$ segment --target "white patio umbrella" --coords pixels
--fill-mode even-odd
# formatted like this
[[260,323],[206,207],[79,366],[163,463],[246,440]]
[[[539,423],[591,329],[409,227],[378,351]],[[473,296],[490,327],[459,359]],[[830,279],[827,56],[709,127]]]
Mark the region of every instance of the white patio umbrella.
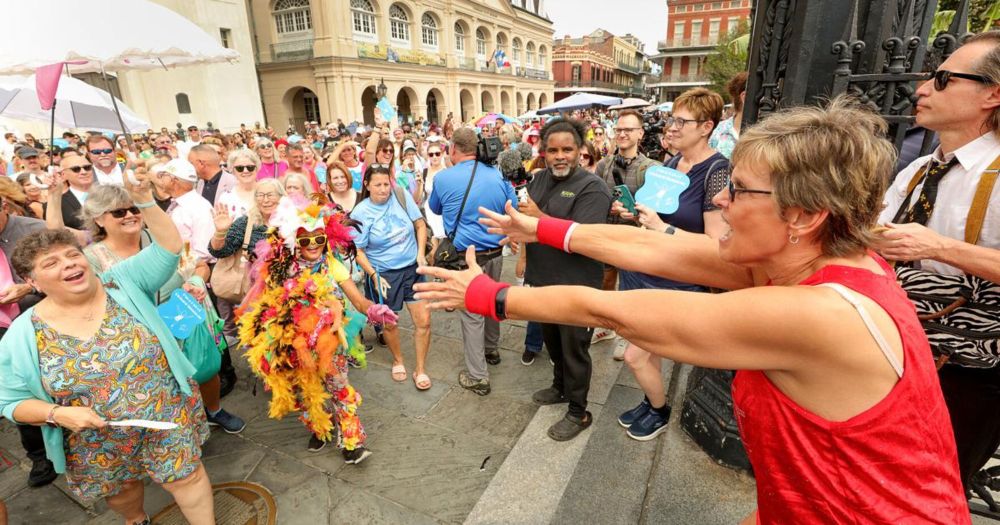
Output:
[[524,120],[529,120],[539,118],[539,116],[536,112],[536,110],[530,110],[525,113],[521,115],[518,116],[519,119]]
[[581,92],[572,95],[555,103],[537,110],[537,114],[548,114],[590,108],[596,106],[609,106],[622,103],[622,99],[618,97],[613,97]]
[[[101,131],[120,132],[121,127],[109,94],[105,91],[72,77],[65,77],[60,80],[57,92],[54,119],[55,124],[63,128],[76,128]],[[21,120],[50,122],[52,118],[52,111],[42,109],[37,95],[35,75],[28,76],[8,76],[0,77],[0,116]],[[138,116],[119,99],[117,103],[128,133],[142,132],[149,129],[149,124]]]
[[653,104],[648,101],[644,100],[640,98],[624,98],[620,104],[614,105],[607,108],[610,110],[618,110],[631,109],[644,108]]

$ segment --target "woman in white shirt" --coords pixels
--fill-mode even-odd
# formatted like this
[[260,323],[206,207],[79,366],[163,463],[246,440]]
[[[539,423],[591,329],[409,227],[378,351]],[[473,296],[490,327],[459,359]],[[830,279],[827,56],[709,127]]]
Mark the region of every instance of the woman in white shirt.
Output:
[[236,218],[246,215],[255,204],[255,194],[257,183],[257,173],[261,164],[261,159],[250,149],[236,149],[228,156],[228,165],[237,179],[238,184],[220,196],[218,202],[223,205],[231,218]]
[[[439,172],[447,168],[444,161],[445,157],[442,145],[438,142],[431,142],[427,148],[427,162],[426,173],[424,176],[424,195],[432,195],[434,176]],[[440,242],[446,235],[442,216],[434,213],[429,207],[427,203],[430,199],[424,199],[423,205],[426,219],[432,233],[430,254],[435,253]]]

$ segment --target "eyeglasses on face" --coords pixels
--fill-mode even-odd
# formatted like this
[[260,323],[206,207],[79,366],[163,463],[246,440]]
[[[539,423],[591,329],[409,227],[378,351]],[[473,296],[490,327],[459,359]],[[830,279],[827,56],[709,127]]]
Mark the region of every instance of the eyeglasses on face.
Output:
[[678,128],[683,128],[687,123],[692,122],[699,123],[706,122],[706,120],[700,119],[686,119],[679,117],[668,117],[665,121],[665,125],[669,128],[675,127],[675,123]]
[[323,234],[307,237],[301,237],[297,238],[297,244],[302,248],[306,248],[314,245],[317,246],[324,246],[327,242],[327,237]]
[[126,214],[130,213],[134,216],[140,216],[140,209],[134,205],[130,207],[117,209],[108,211],[111,216],[116,219],[123,219],[126,215]]
[[254,196],[258,199],[264,200],[265,199],[275,199],[279,198],[279,194],[275,192],[266,192],[262,193],[258,193]]
[[984,76],[972,74],[954,72],[946,70],[938,69],[933,73],[932,77],[934,81],[934,86],[937,91],[942,91],[946,89],[948,84],[952,78],[958,78],[972,80],[984,84],[993,84],[990,80]]
[[252,173],[258,168],[254,165],[237,165],[232,168],[237,172],[241,173],[248,172]]
[[270,144],[263,144],[256,147],[259,149],[271,149],[274,147]]
[[105,148],[103,149],[93,149],[89,150],[90,154],[95,155],[106,155],[114,153],[114,149],[110,148]]
[[774,191],[753,189],[737,188],[734,183],[734,182],[731,176],[727,184],[727,188],[730,196],[730,201],[735,202],[737,193],[744,193],[765,194],[769,195],[773,194]]
[[428,152],[428,157],[438,157],[442,155],[443,154],[439,151],[435,152]]
[[84,164],[84,165],[68,167],[64,168],[71,171],[75,173],[88,172],[92,169],[92,164]]

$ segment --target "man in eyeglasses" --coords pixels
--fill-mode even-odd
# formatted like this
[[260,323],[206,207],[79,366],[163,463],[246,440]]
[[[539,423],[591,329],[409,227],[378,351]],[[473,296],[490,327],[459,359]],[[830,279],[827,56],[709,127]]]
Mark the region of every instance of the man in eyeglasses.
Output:
[[89,136],[86,143],[87,151],[87,156],[94,167],[94,174],[98,184],[110,184],[124,186],[122,166],[117,161],[115,148],[111,140],[105,136],[97,134]]
[[[930,279],[935,275],[964,275],[978,277],[985,286],[996,286],[1000,281],[1000,190],[988,174],[1000,166],[1000,31],[990,31],[972,37],[939,66],[932,78],[920,84],[917,90],[916,124],[937,133],[940,143],[931,155],[919,158],[900,172],[884,197],[884,207],[879,222],[888,226],[879,243],[880,252],[887,258],[929,273]],[[957,445],[960,472],[966,489],[1000,444],[1000,371],[992,357],[969,349],[971,344],[958,347],[939,371],[940,383],[950,414]],[[986,208],[982,229],[975,244],[966,242],[966,229],[971,217],[970,209],[981,205]],[[996,313],[983,312],[983,319],[996,319]],[[974,198],[981,188],[990,197]],[[971,327],[979,326],[979,321],[972,321]],[[903,278],[904,289],[909,283]],[[932,347],[938,345],[932,337]]]
[[218,202],[218,198],[236,186],[238,182],[234,175],[222,169],[222,159],[218,151],[209,144],[199,144],[191,149],[188,155],[188,160],[195,168],[198,179],[196,186],[196,192],[214,206]]
[[[64,225],[68,228],[79,230],[84,229],[84,225],[79,216],[80,211],[94,182],[93,164],[85,157],[80,155],[74,150],[65,150],[60,161],[60,170],[67,185],[61,200],[61,208]],[[49,191],[60,191],[62,188],[53,188]]]

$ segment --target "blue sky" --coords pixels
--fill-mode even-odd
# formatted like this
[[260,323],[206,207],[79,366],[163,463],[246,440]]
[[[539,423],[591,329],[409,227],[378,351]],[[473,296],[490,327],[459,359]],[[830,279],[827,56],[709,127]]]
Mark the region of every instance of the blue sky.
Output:
[[639,38],[646,44],[645,52],[651,55],[656,53],[656,41],[666,39],[667,17],[666,0],[548,0],[544,6],[553,23],[554,37],[558,39],[568,34],[576,38],[599,28],[605,29],[616,35],[631,33]]

